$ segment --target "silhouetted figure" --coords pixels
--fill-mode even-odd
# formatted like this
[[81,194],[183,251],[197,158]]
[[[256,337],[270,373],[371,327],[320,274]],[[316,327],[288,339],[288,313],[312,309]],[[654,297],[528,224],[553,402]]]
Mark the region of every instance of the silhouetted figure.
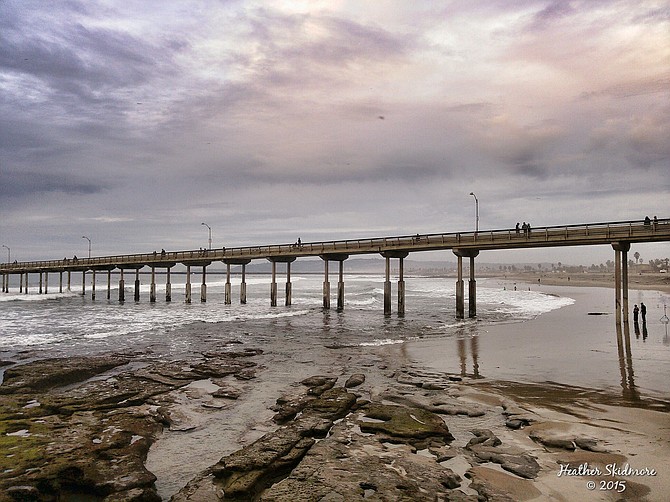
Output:
[[515,228],[516,234],[519,234],[520,232],[520,226],[519,222],[517,222]]
[[646,307],[644,303],[641,303],[640,306],[640,310],[643,324],[646,324],[646,311],[647,311]]
[[658,219],[656,215],[653,218],[653,227],[655,231],[657,228],[658,223]]
[[633,313],[633,317],[634,323],[638,323],[639,311],[637,304],[634,305]]
[[644,223],[645,226],[647,226],[651,225],[651,221],[649,217],[650,216],[645,216]]

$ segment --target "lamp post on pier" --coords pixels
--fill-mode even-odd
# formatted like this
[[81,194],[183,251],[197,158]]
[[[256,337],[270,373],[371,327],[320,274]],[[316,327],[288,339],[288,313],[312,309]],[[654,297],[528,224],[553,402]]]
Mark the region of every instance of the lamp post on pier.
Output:
[[478,199],[474,192],[470,192],[469,196],[470,195],[473,196],[475,200],[476,210],[476,232],[478,232],[479,224],[479,216]]
[[88,242],[88,257],[90,260],[91,256],[91,240],[90,238],[86,236],[82,236],[82,238],[86,239]]
[[212,247],[212,233],[211,228],[207,223],[203,222],[200,224],[203,225],[207,227],[208,229],[208,240],[209,248],[211,251]]
[[2,247],[7,249],[8,255],[7,263],[11,263],[11,251],[9,247],[3,244]]

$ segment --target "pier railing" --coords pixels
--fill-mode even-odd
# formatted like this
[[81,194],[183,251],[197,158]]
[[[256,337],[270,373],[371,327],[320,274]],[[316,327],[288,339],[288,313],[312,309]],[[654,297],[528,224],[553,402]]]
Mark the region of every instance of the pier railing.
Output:
[[607,244],[620,241],[639,242],[670,241],[670,219],[665,218],[649,222],[637,220],[539,227],[526,231],[514,228],[468,232],[421,234],[385,237],[239,247],[130,254],[82,258],[66,258],[59,260],[49,260],[18,262],[0,264],[0,272],[7,273],[31,271],[45,271],[105,269],[123,268],[130,269],[147,266],[168,267],[178,263],[189,265],[207,265],[215,261],[315,256],[367,254],[395,251],[404,252],[457,249],[474,249],[483,250]]

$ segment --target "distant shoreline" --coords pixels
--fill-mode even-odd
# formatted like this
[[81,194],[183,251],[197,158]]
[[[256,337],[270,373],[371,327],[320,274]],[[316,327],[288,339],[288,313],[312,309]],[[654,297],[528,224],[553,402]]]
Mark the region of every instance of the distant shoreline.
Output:
[[[484,274],[483,277],[492,278],[503,278],[531,284],[539,284],[554,286],[608,287],[613,289],[615,284],[614,273],[597,273],[587,272],[583,273],[521,272],[514,273]],[[636,289],[655,290],[670,293],[670,275],[658,273],[644,273],[642,274],[629,274],[628,281],[628,289]]]

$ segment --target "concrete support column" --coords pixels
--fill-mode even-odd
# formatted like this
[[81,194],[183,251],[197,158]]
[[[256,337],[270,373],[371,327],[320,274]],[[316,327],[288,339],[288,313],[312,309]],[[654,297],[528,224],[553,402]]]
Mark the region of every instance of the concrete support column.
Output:
[[69,293],[71,290],[71,271],[68,270],[67,273],[67,289]]
[[201,296],[201,302],[206,302],[207,289],[206,282],[206,266],[202,266],[202,282],[200,290]]
[[344,311],[344,291],[343,268],[343,260],[339,260],[338,265],[339,263],[338,291],[337,289],[337,311]]
[[246,279],[246,264],[242,264],[242,273],[240,291],[240,303],[242,304],[246,304],[247,302]]
[[151,275],[150,296],[150,303],[155,303],[156,301],[156,294],[155,273],[155,266],[151,266]]
[[39,288],[38,292],[39,294],[43,294],[43,274],[40,270],[39,275]]
[[190,265],[187,265],[185,292],[185,303],[191,303],[191,274]]
[[469,291],[469,317],[472,318],[476,317],[476,291],[475,268],[475,255],[470,255],[470,268]]
[[63,271],[59,272],[59,293],[63,293]]
[[140,299],[140,286],[139,269],[135,269],[135,273],[134,294],[134,301],[139,303]]
[[[82,296],[85,296],[86,276],[86,270],[82,271]],[[40,281],[41,283],[41,278]]]
[[125,300],[125,294],[124,269],[122,268],[120,269],[119,290],[119,302],[123,303]]
[[464,293],[463,270],[463,263],[462,256],[457,255],[457,270],[456,293],[456,310],[457,318],[462,319],[464,318]]
[[28,294],[29,290],[29,275],[27,271],[25,274],[25,284],[24,293],[27,294]]
[[271,289],[270,294],[271,306],[274,307],[277,305],[277,295],[276,272],[276,262],[272,261],[272,266]]
[[285,289],[285,306],[290,306],[292,303],[292,288],[290,272],[291,263],[287,261],[286,265],[286,269],[287,277]]
[[620,326],[622,319],[622,310],[624,323],[628,324],[628,272],[627,253],[630,249],[630,242],[617,242],[612,244],[615,254],[615,296],[616,324]]
[[92,271],[92,294],[91,299],[94,300],[96,299],[96,271],[94,268]]
[[622,249],[622,298],[623,302],[622,306],[623,310],[623,322],[628,325],[629,322],[629,306],[628,283],[628,266],[627,249]]
[[330,293],[329,270],[329,260],[325,258],[324,263],[324,271],[323,294],[323,309],[330,309]]
[[48,271],[45,271],[45,288],[44,293],[47,294],[48,294]]
[[464,316],[464,290],[462,264],[462,258],[466,257],[470,258],[469,300],[469,317],[472,318],[476,317],[476,291],[475,268],[475,257],[479,255],[479,250],[475,249],[453,249],[454,254],[458,257],[458,277],[456,285],[456,305],[457,317],[462,319]]
[[2,293],[5,293],[6,291],[6,280],[7,274],[2,273]]
[[231,267],[230,263],[226,263],[226,281],[225,285],[224,304],[228,305],[232,303],[231,296],[231,284],[230,280],[231,272]]
[[165,298],[166,302],[171,302],[171,267],[167,267],[166,272],[166,296]]
[[616,324],[619,325],[621,324],[621,260],[621,251],[615,248],[615,310]]
[[385,260],[385,271],[384,294],[384,315],[391,315],[391,293],[390,270],[390,257],[386,255]]
[[24,275],[25,274],[21,273],[19,275],[20,280],[19,289],[19,293],[23,293],[23,289]]
[[404,258],[400,257],[399,260],[399,272],[398,289],[397,293],[398,297],[398,316],[404,316],[405,312],[405,285],[403,275],[403,266]]
[[111,298],[111,270],[108,270],[107,273],[107,292],[106,296],[107,300],[110,300]]

